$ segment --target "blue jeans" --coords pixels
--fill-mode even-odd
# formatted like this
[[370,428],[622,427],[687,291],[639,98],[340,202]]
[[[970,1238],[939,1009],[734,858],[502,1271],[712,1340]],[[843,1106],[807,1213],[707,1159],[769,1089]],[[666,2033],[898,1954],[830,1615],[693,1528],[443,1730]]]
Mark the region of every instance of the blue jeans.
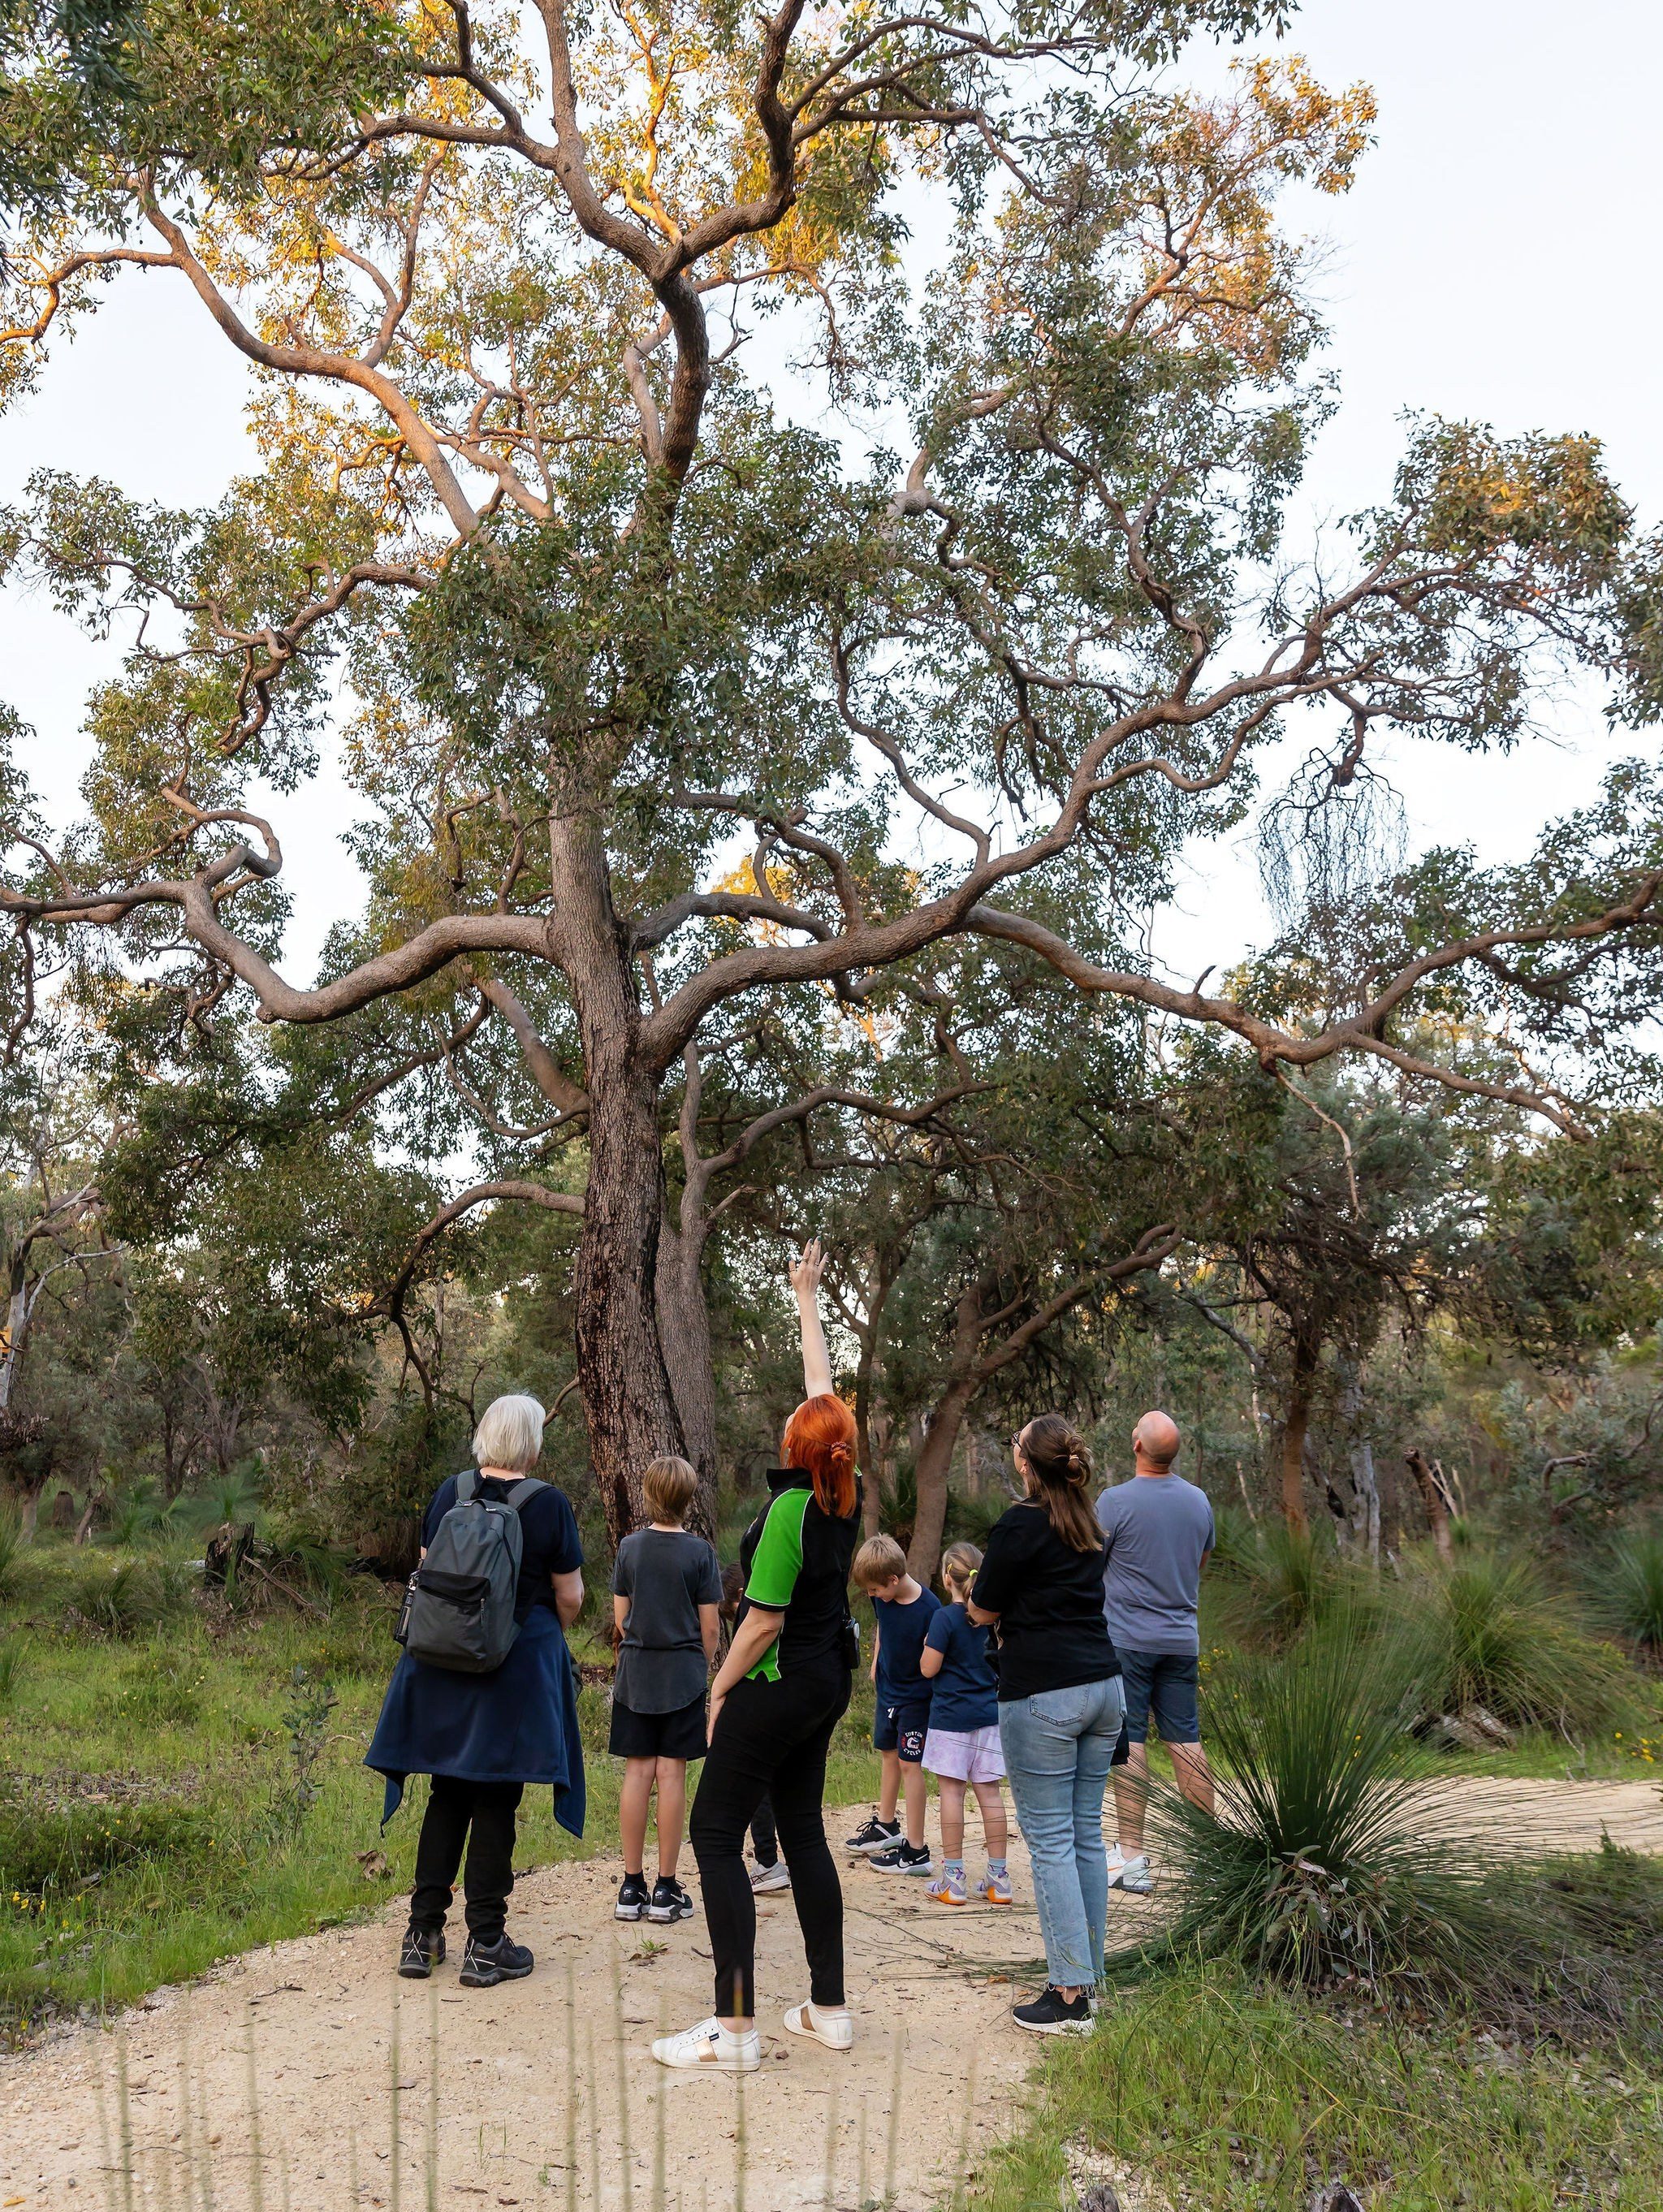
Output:
[[1102,1829],[1102,1803],[1125,1710],[1122,1682],[1118,1676],[999,1704],[1000,1740],[1019,1824],[1029,1847],[1049,1981],[1057,1987],[1094,1989],[1102,1978],[1107,1912],[1108,1873]]

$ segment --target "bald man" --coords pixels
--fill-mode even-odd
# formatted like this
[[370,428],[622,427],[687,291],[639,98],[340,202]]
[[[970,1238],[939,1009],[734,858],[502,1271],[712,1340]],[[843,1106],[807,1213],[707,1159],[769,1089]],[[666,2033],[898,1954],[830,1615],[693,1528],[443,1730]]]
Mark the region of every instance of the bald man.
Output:
[[1131,1480],[1105,1490],[1096,1509],[1107,1540],[1104,1613],[1123,1670],[1129,1749],[1126,1763],[1114,1771],[1119,1842],[1109,1859],[1110,1887],[1146,1894],[1154,1886],[1143,1838],[1148,1784],[1147,1738],[1151,1718],[1173,1758],[1178,1786],[1191,1802],[1213,1811],[1213,1783],[1199,1740],[1198,1605],[1200,1573],[1216,1540],[1212,1513],[1205,1492],[1174,1472],[1181,1442],[1177,1426],[1166,1413],[1151,1410],[1140,1419],[1132,1437],[1135,1472]]

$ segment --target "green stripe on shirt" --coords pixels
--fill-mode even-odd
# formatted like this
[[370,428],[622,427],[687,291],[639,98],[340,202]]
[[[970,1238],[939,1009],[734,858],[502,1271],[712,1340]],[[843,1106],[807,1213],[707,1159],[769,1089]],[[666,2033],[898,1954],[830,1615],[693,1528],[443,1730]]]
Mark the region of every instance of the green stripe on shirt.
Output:
[[[753,1557],[745,1595],[750,1604],[772,1611],[785,1611],[793,1594],[804,1564],[804,1523],[812,1494],[807,1488],[785,1492],[773,1500]],[[779,1676],[778,1638],[751,1673],[752,1677],[777,1680]]]

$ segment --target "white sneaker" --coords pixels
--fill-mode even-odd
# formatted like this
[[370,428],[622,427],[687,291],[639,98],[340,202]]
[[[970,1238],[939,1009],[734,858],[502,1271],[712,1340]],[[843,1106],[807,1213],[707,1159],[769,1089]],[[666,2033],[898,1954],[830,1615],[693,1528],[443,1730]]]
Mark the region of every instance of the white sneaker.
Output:
[[718,2020],[713,2016],[688,2030],[654,2040],[651,2047],[654,2059],[671,2068],[736,2073],[756,2070],[762,2063],[759,2036],[754,2027],[736,2037],[723,2031]]
[[792,2033],[818,2040],[828,2048],[842,2052],[851,2050],[853,2042],[853,2020],[847,2012],[822,2012],[810,2002],[788,2010],[784,2016],[784,2026]]
[[782,1858],[768,1867],[757,1866],[750,1875],[750,1885],[753,1893],[759,1895],[789,1890],[792,1886],[789,1872]]
[[1155,1886],[1148,1856],[1143,1854],[1128,1856],[1120,1854],[1117,1853],[1108,1860],[1109,1887],[1136,1894],[1150,1894]]

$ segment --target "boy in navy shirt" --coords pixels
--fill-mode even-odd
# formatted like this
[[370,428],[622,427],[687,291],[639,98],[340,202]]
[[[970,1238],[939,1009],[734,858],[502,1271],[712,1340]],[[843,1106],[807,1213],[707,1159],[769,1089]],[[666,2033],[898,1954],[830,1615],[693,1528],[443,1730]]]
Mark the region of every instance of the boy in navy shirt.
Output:
[[[929,1875],[934,1869],[924,1833],[928,1789],[921,1764],[930,1718],[931,1686],[920,1665],[932,1619],[941,1608],[934,1595],[907,1572],[905,1554],[894,1539],[881,1535],[868,1540],[856,1553],[852,1568],[855,1583],[872,1601],[877,1628],[871,1674],[877,1693],[873,1741],[883,1763],[877,1816],[849,1844],[882,1870]],[[904,1795],[905,1833],[899,1833],[895,1818],[898,1796]]]
[[941,1576],[950,1601],[938,1611],[929,1625],[920,1667],[933,1689],[923,1765],[937,1776],[940,1797],[944,1863],[931,1884],[930,1896],[950,1905],[968,1903],[968,1887],[962,1855],[966,1789],[973,1790],[982,1817],[988,1869],[977,1893],[991,1904],[1011,1903],[1006,1856],[1009,1832],[1000,1784],[1005,1773],[998,1723],[997,1685],[987,1652],[988,1629],[970,1620],[965,1603],[983,1560],[976,1547],[962,1542],[950,1547],[942,1558]]

